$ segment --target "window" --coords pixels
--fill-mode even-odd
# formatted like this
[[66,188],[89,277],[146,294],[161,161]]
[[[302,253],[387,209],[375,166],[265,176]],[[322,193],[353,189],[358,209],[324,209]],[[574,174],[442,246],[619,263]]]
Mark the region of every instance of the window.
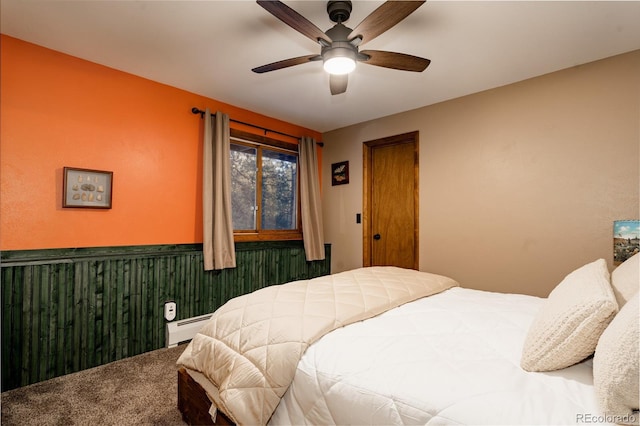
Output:
[[235,238],[240,241],[253,240],[301,239],[301,233],[298,182],[298,156],[295,145],[288,144],[249,134],[238,137],[241,132],[233,131],[230,149],[232,201],[232,214]]
[[262,152],[262,203],[261,228],[272,230],[297,230],[298,191],[297,176],[297,155],[270,150],[265,148]]

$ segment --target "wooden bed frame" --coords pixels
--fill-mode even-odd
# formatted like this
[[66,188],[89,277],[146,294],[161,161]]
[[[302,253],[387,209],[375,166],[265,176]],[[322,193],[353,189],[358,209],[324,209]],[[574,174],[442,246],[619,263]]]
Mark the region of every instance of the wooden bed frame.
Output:
[[204,388],[189,375],[185,368],[178,369],[178,408],[182,415],[183,420],[190,425],[207,425],[224,426],[235,425],[224,412],[218,409],[215,423],[211,418],[209,411],[212,404],[208,397]]

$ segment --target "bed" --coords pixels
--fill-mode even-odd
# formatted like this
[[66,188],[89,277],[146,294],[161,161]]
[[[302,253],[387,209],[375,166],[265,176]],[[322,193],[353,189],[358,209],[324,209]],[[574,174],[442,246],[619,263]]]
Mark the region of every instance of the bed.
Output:
[[[591,263],[569,274],[547,299],[524,295],[495,293],[464,288],[449,277],[392,267],[364,268],[263,290],[232,300],[220,309],[189,345],[179,360],[178,405],[187,424],[524,424],[637,423],[638,380],[637,321],[638,258],[610,276],[603,259]],[[566,298],[582,300],[578,314],[566,316]],[[603,347],[594,358],[591,354],[608,333],[613,350]],[[564,333],[567,325],[579,324],[568,337]],[[584,281],[594,281],[593,291],[585,290]],[[585,317],[584,305],[596,310]],[[617,275],[620,289],[610,284]],[[621,341],[631,348],[615,346]]]

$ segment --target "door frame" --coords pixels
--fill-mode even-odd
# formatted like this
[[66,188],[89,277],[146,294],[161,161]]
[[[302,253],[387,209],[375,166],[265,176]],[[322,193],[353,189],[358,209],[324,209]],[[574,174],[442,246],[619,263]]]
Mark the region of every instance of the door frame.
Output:
[[363,267],[371,266],[372,262],[372,237],[374,233],[372,229],[373,224],[371,219],[372,215],[372,192],[373,172],[372,168],[373,150],[378,147],[389,145],[405,143],[413,143],[414,149],[414,231],[414,269],[419,270],[419,177],[419,131],[410,132],[369,141],[363,142],[363,214],[362,218],[363,228]]

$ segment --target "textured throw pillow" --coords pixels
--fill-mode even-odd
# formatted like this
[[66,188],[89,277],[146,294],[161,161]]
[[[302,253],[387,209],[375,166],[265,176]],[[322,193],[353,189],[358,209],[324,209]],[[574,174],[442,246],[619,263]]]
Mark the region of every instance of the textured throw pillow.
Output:
[[615,423],[630,424],[638,424],[640,415],[637,411],[640,404],[639,377],[640,373],[639,366],[639,337],[640,333],[639,320],[639,311],[640,299],[637,292],[627,302],[603,333],[597,345],[593,363],[594,386],[603,412],[611,416],[616,416],[612,419]]
[[628,300],[640,290],[640,252],[627,260],[614,269],[611,275],[611,282],[620,310]]
[[619,309],[609,281],[609,273],[604,259],[599,259],[572,272],[553,290],[534,319],[525,339],[521,361],[521,367],[528,371],[550,371],[564,368],[579,362],[593,353],[601,334]]

